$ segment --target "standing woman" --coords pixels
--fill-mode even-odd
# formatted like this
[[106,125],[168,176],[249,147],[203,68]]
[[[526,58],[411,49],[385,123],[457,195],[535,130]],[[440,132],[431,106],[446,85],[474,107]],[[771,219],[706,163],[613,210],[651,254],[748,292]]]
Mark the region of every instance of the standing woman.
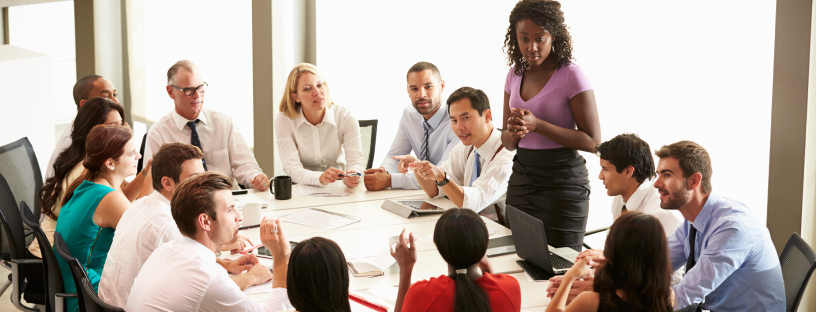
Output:
[[588,216],[590,188],[585,159],[577,151],[591,152],[596,144],[601,142],[600,127],[594,93],[590,84],[580,67],[572,62],[572,42],[558,1],[546,0],[521,0],[512,10],[504,45],[511,68],[506,78],[504,101],[504,120],[502,140],[505,149],[517,151],[507,193],[507,203],[543,221],[548,243],[555,247],[570,247],[580,252]]
[[[85,172],[70,185],[64,198],[56,230],[65,241],[71,253],[85,268],[89,278],[96,291],[108,252],[112,243],[115,229],[122,215],[131,203],[122,191],[121,185],[125,178],[135,174],[137,162],[141,157],[129,127],[114,125],[97,125],[88,134],[85,146],[86,155],[83,161]],[[77,292],[75,284],[66,261],[61,257],[57,257],[63,277],[66,292]],[[78,311],[77,298],[66,298],[67,311]]]
[[[281,113],[275,118],[275,130],[278,148],[285,173],[292,177],[293,182],[314,185],[326,185],[335,181],[343,175],[353,172],[363,173],[366,162],[362,151],[360,131],[358,121],[347,108],[335,105],[330,97],[328,85],[316,66],[306,63],[301,63],[294,67],[288,77],[284,94],[279,107]],[[344,176],[344,183],[349,187],[356,187],[359,182],[359,176]]]

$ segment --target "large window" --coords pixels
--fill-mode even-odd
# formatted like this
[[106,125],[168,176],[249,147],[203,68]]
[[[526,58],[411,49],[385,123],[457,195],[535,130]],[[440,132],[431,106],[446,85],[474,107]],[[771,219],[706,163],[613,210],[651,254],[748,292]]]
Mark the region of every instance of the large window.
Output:
[[179,60],[189,60],[197,64],[203,72],[204,79],[209,85],[205,98],[204,107],[225,113],[230,116],[241,131],[248,144],[252,147],[254,140],[253,125],[251,1],[187,1],[174,0],[170,1],[144,1],[144,20],[146,95],[147,118],[156,122],[174,109],[174,103],[165,90],[167,83],[167,69]]
[[[60,1],[39,4],[15,6],[9,7],[9,35],[10,45],[45,54],[51,55],[53,63],[53,77],[44,77],[43,81],[31,82],[41,84],[51,84],[53,88],[53,100],[54,123],[56,126],[55,141],[62,131],[72,123],[77,111],[72,95],[72,90],[76,80],[76,67],[73,1]],[[41,159],[46,156],[40,156],[40,162],[48,161]],[[47,27],[42,26],[47,21]]]
[[[771,1],[752,2],[750,6],[730,3],[686,3],[639,1],[623,5],[605,1],[562,1],[566,20],[572,34],[576,61],[587,73],[595,89],[604,141],[622,133],[637,133],[655,148],[681,140],[693,140],[707,148],[713,160],[714,171],[713,180],[714,192],[746,203],[764,223],[766,214],[770,120],[773,60],[775,3]],[[447,84],[443,99],[459,86],[470,86],[484,90],[490,98],[497,128],[501,126],[504,82],[508,69],[502,49],[509,13],[517,1],[442,1],[383,2],[375,1],[319,1],[317,7],[317,63],[332,86],[332,96],[336,103],[349,107],[359,119],[380,119],[375,165],[379,165],[394,137],[402,108],[410,104],[406,90],[405,76],[408,68],[417,61],[430,61],[438,66]],[[588,229],[611,224],[610,199],[598,177],[598,157],[584,152],[589,170],[592,189]]]

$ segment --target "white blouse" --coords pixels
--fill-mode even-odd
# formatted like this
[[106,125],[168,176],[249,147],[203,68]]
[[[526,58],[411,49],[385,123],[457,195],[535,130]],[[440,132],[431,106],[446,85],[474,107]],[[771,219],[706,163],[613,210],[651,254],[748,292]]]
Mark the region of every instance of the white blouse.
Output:
[[361,144],[361,138],[358,120],[344,107],[334,105],[326,109],[323,119],[319,124],[313,125],[307,121],[300,108],[295,118],[290,118],[280,112],[274,122],[278,151],[286,174],[292,177],[293,182],[314,185],[320,185],[319,177],[329,166],[342,170],[355,170],[362,173],[365,169],[366,161],[363,155]]

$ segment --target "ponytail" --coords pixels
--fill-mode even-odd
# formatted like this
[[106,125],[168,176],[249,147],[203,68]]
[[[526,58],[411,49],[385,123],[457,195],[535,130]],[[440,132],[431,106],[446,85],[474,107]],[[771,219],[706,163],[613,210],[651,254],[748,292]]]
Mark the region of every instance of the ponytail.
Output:
[[473,311],[478,312],[491,312],[491,310],[489,299],[486,293],[467,276],[466,270],[460,269],[452,277],[455,281],[454,306],[454,312],[469,312]]

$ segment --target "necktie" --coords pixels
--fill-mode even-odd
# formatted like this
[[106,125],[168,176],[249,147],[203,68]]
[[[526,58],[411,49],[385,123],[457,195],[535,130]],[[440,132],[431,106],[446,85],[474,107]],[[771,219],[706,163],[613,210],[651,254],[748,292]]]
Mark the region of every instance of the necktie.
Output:
[[689,237],[689,241],[690,251],[689,256],[687,260],[686,267],[686,272],[687,272],[696,264],[695,255],[695,243],[697,231],[697,229],[692,225],[691,227],[690,225]]
[[622,208],[622,213],[624,213],[628,212],[628,210],[624,204]]
[[470,183],[470,186],[472,186],[474,181],[480,176],[480,172],[481,166],[480,161],[480,157],[477,151],[474,151],[475,156],[474,161],[473,170]]
[[431,131],[431,127],[429,123],[428,123],[427,120],[423,121],[424,134],[423,141],[421,147],[419,156],[420,160],[427,161],[431,160],[430,159],[429,157],[428,144],[429,135]]
[[[187,122],[187,126],[191,129],[191,145],[193,145],[199,148],[202,152],[203,154],[203,149],[201,145],[199,136],[197,132],[197,129],[196,124],[201,120],[197,119],[194,121]],[[202,164],[205,171],[207,171],[206,161],[202,158]]]

